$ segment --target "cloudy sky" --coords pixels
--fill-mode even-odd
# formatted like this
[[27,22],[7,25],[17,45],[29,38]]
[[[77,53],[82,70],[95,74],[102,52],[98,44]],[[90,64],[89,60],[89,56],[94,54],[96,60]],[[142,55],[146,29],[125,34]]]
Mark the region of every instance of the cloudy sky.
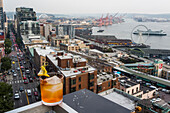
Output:
[[113,13],[117,12],[124,13],[152,13],[156,14],[161,13],[170,13],[170,0],[4,0],[4,5],[5,11],[15,11],[15,8],[18,7],[22,6],[27,7],[32,7],[37,12],[49,13],[62,14],[74,14],[87,13]]

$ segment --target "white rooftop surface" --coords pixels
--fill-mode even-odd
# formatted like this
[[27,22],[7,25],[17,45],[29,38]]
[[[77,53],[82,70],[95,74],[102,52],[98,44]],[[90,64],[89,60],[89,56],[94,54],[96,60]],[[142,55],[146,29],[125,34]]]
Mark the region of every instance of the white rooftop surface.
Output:
[[96,49],[90,49],[89,52],[94,52],[102,54],[104,53]]
[[57,58],[53,56],[55,55],[47,55],[47,56],[53,63],[57,68],[58,66],[58,60],[55,59]]
[[[65,56],[55,56],[54,58],[54,55],[47,55],[47,56],[56,67],[60,69],[61,73],[64,73],[62,74],[66,77],[73,76],[83,73],[77,69],[80,69],[88,67],[88,70],[85,70],[85,74],[86,72],[90,72],[88,73],[95,71],[96,69],[90,66],[87,66],[87,65],[83,67],[72,68],[68,70],[62,70],[62,69],[58,67],[58,61],[55,59],[58,57],[62,59],[74,58],[72,59],[76,58],[74,59],[78,58],[82,58],[77,60],[79,61],[77,62],[82,62],[87,61],[87,60],[78,55],[74,55],[69,53],[64,53],[68,55],[67,56],[63,55]],[[76,70],[77,70],[77,72],[73,72]],[[73,61],[74,63],[74,60]]]
[[[23,43],[26,44],[31,44],[32,43],[33,45],[33,42],[31,41],[36,40],[42,40],[42,42],[36,42],[39,43],[49,43],[45,38],[45,37],[39,35],[35,35],[31,34],[29,35],[23,35],[21,36],[23,40]],[[34,43],[35,43],[35,42],[34,41]]]
[[103,96],[104,97],[109,100],[118,104],[130,110],[134,109],[135,107],[135,103],[133,101],[126,97],[122,95],[115,92],[113,92],[107,95]]
[[[75,68],[72,68],[68,71],[62,71],[61,69],[61,71],[65,77],[75,76],[82,73],[81,71],[78,71],[78,69],[84,68],[86,67],[79,67]],[[84,73],[89,72],[89,73],[95,71],[96,69],[90,66],[88,66],[88,70],[84,71],[86,72]],[[77,70],[77,72],[73,72],[76,70]]]
[[55,52],[55,50],[54,50],[50,47],[46,47],[46,49],[44,49],[40,47],[35,47],[37,48],[34,48],[38,54],[40,57],[40,55],[45,57],[46,55],[52,53],[50,52]]

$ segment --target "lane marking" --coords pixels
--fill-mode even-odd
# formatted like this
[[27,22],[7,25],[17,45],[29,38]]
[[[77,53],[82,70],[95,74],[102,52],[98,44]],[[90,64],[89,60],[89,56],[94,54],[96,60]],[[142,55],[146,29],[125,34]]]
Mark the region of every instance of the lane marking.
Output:
[[29,101],[27,92],[25,92],[28,104],[29,106]]

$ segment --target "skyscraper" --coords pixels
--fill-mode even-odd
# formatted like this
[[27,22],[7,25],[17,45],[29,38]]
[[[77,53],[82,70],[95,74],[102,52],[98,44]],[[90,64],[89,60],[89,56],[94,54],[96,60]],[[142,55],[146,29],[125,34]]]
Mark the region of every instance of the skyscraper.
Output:
[[66,25],[60,25],[56,26],[56,35],[69,35],[70,39],[71,38],[75,37],[75,30],[73,25],[68,25],[70,24]]
[[0,0],[0,29],[3,30],[4,28],[4,20],[3,7],[3,0]]

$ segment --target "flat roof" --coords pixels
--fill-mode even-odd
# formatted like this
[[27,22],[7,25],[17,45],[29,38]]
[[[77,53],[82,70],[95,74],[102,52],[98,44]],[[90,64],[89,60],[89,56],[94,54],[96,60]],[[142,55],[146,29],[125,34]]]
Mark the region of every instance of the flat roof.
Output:
[[44,47],[46,48],[40,47],[36,47],[34,48],[38,55],[40,56],[44,56],[45,58],[46,55],[51,53],[52,52],[57,52],[50,47],[46,46]]
[[64,100],[63,101],[68,105],[75,110],[80,113],[129,113],[132,111],[116,103],[105,98],[90,91],[86,89],[84,89],[79,91],[78,91],[68,94],[64,96]]
[[118,104],[121,106],[122,106],[130,110],[133,110],[135,107],[135,102],[132,100],[122,95],[117,93],[118,92],[113,92],[109,94],[102,96],[109,100]]
[[144,75],[144,73],[140,72],[140,73],[137,71],[135,71],[123,66],[121,66],[124,70],[128,70],[129,72],[134,74],[135,75],[149,80],[154,81],[167,86],[170,86],[170,81],[165,79],[153,76],[148,74]]
[[[96,69],[88,65],[88,66],[81,67],[73,68],[72,68],[68,70],[60,70],[65,77],[75,76],[81,74],[82,72],[77,69],[82,69],[88,67],[87,71],[86,69],[85,72],[82,73],[90,72],[88,73],[95,71]],[[73,72],[76,71],[78,72]]]
[[29,35],[21,35],[22,39],[23,39],[23,43],[26,44],[34,44],[36,43],[31,41],[35,40],[39,40],[43,42],[35,42],[38,44],[42,43],[46,44],[50,43],[45,39],[46,38],[40,35],[37,35],[31,34]]

